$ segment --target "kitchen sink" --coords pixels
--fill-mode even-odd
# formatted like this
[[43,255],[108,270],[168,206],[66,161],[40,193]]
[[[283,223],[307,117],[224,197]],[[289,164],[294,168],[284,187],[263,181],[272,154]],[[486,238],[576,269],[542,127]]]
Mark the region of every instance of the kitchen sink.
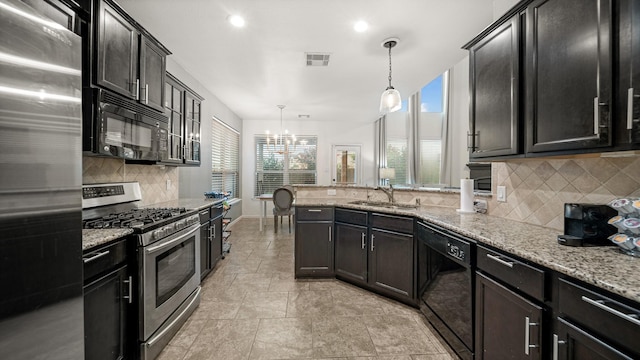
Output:
[[414,209],[418,208],[418,205],[414,204],[391,203],[387,202],[374,201],[360,200],[349,202],[349,204],[360,205],[388,208],[389,209]]

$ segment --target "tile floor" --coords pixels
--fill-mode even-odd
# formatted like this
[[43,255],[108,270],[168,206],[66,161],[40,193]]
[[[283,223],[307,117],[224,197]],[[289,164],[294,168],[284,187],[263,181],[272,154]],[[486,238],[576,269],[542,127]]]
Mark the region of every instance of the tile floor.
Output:
[[159,360],[310,359],[443,360],[456,359],[418,312],[412,308],[337,280],[294,280],[294,251],[293,234],[288,234],[286,220],[278,234],[274,234],[272,224],[268,224],[264,233],[259,232],[258,219],[242,219],[232,227],[231,251],[204,280],[201,304],[160,355]]

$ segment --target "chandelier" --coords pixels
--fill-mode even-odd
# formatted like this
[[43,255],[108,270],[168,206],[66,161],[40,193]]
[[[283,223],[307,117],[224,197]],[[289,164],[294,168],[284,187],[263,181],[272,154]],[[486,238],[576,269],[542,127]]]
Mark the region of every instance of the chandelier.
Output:
[[283,130],[283,115],[282,117],[283,109],[287,106],[283,105],[276,105],[280,110],[280,133],[271,135],[269,130],[266,130],[267,150],[273,142],[273,152],[280,154],[288,154],[291,146],[295,147],[297,140],[295,134],[289,134],[288,130],[286,129]]

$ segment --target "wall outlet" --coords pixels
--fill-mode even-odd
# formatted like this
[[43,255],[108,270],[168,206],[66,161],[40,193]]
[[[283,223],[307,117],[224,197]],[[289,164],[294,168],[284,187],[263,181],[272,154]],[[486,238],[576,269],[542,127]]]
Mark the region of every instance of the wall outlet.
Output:
[[497,186],[497,201],[500,202],[505,202],[507,201],[506,194],[506,187],[504,186]]
[[170,179],[167,179],[166,182],[166,190],[170,190],[171,188],[172,183]]
[[336,194],[336,189],[328,189],[327,191],[327,195],[331,196],[335,196]]

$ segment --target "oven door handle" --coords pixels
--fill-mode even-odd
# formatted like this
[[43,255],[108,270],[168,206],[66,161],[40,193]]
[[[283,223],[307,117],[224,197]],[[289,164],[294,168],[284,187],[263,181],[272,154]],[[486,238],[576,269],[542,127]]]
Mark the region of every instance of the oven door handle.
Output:
[[198,225],[194,225],[192,230],[172,240],[165,243],[150,247],[144,250],[148,254],[150,254],[156,252],[163,249],[171,246],[182,241],[184,239],[192,235],[197,231],[198,231],[200,226]]

